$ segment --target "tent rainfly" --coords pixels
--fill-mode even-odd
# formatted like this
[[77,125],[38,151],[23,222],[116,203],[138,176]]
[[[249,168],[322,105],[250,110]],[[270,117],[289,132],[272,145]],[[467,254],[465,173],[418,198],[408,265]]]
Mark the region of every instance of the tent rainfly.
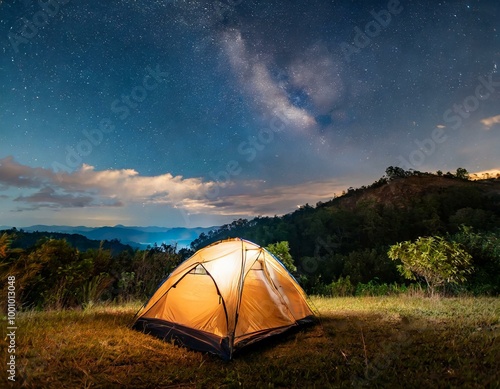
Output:
[[179,343],[193,349],[213,353],[225,359],[231,359],[234,352],[245,346],[300,325],[313,322],[314,314],[305,293],[296,281],[279,261],[265,249],[251,242],[238,238],[231,238],[210,245],[200,250],[177,267],[163,282],[158,289],[138,313],[132,328],[168,340],[173,339]]

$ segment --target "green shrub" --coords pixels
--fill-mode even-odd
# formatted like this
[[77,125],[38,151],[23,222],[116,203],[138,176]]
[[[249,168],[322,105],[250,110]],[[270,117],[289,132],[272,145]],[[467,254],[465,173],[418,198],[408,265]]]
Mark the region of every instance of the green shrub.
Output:
[[332,282],[328,287],[331,296],[337,297],[341,297],[352,296],[355,291],[355,287],[350,280],[350,276],[346,276],[345,278],[341,277],[336,281]]

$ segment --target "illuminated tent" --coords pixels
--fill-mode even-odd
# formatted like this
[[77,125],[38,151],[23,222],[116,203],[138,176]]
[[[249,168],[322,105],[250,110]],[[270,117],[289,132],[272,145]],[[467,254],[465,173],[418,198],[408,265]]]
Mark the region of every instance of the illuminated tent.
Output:
[[285,331],[290,328],[314,321],[314,315],[306,299],[306,294],[281,263],[265,249],[251,242],[237,238],[233,238],[215,243],[200,250],[176,268],[163,282],[158,289],[137,315],[133,328],[154,335],[163,339],[173,339],[181,344],[196,350],[211,352],[225,359],[231,359],[234,352],[244,346]]

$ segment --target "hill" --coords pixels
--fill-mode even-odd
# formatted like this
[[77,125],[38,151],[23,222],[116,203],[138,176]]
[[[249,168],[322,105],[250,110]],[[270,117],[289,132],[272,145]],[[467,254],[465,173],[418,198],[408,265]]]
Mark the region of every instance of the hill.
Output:
[[500,180],[478,180],[474,181],[458,179],[453,177],[427,174],[423,175],[414,175],[386,180],[382,186],[375,185],[354,190],[348,190],[344,196],[338,198],[338,201],[333,200],[322,205],[325,206],[332,206],[339,205],[352,208],[363,202],[372,202],[376,204],[399,206],[410,206],[414,199],[430,194],[449,191],[455,193],[463,190],[466,192],[471,191],[477,191],[481,193],[485,196],[491,196],[500,195]]
[[[348,275],[351,283],[366,283],[375,280],[379,282],[403,282],[394,263],[386,256],[389,245],[423,236],[445,236],[467,246],[474,253],[478,270],[474,275],[484,279],[493,271],[500,270],[500,258],[496,259],[493,247],[486,253],[481,251],[479,242],[487,246],[500,241],[500,180],[494,179],[472,181],[467,178],[450,174],[440,175],[417,172],[406,172],[397,167],[396,173],[388,174],[371,185],[355,189],[350,187],[343,195],[313,206],[306,204],[294,212],[280,217],[260,217],[250,220],[240,219],[202,235],[192,242],[192,248],[197,249],[215,241],[229,237],[239,236],[264,246],[279,241],[289,241],[290,250],[298,269],[297,275],[308,291],[321,292],[321,287]],[[474,233],[464,233],[461,225],[470,227]],[[490,280],[500,291],[500,280]]]

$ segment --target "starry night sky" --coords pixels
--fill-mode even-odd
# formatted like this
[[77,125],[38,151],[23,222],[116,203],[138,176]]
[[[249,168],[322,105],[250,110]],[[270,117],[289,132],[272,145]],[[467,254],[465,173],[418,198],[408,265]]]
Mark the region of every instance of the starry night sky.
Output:
[[23,227],[35,224],[106,225],[210,226],[229,222],[236,218],[287,213],[301,205],[329,199],[351,186],[368,185],[383,175],[386,167],[392,165],[424,171],[467,169],[470,173],[500,169],[500,35],[499,1],[418,1],[222,0],[218,1],[188,0],[42,0],[4,0],[0,2],[0,225]]

